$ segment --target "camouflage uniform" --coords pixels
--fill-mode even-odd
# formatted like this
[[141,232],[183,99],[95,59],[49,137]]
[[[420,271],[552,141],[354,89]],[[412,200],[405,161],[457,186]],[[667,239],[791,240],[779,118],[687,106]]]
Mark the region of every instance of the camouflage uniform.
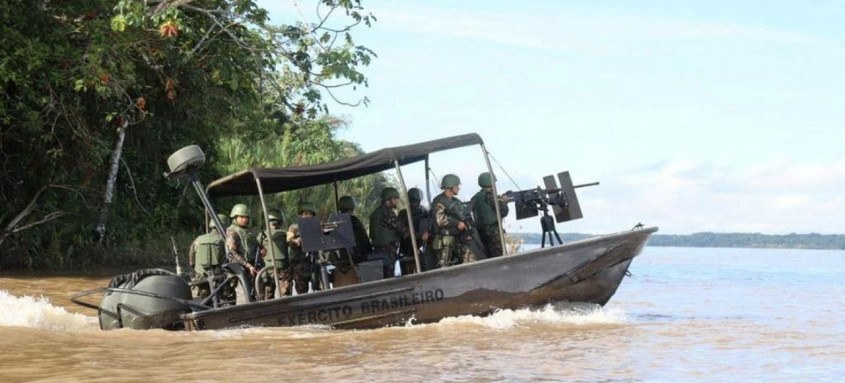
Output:
[[394,210],[387,207],[383,204],[376,208],[370,216],[370,237],[375,251],[388,255],[388,262],[392,265],[395,261],[395,255],[401,238],[408,237],[408,230],[407,225],[403,225],[399,218]]
[[358,217],[353,214],[357,204],[354,198],[350,196],[343,196],[338,201],[338,209],[340,213],[349,213],[353,234],[355,241],[355,245],[352,256],[354,262],[360,262],[364,260],[366,255],[373,252],[373,246],[370,240],[366,229],[363,223]]
[[[225,261],[225,240],[216,229],[216,224],[213,219],[209,221],[209,232],[199,236],[192,242],[188,251],[189,264],[194,274],[191,279],[196,281],[196,296],[200,298],[207,298],[211,291],[211,287],[207,280],[210,277],[222,279],[223,270],[221,266]],[[228,217],[223,214],[218,214],[218,218],[223,226],[228,224]],[[221,293],[225,296],[233,296],[234,291],[226,290]]]
[[[210,232],[197,237],[190,246],[188,254],[189,260],[189,264],[195,273],[193,279],[198,280],[202,280],[208,276],[207,271],[211,271],[213,275],[223,274],[220,266],[223,261],[223,256],[225,253],[224,242],[223,238],[212,225]],[[210,294],[210,285],[206,282],[197,285],[197,297],[204,298]]]
[[301,239],[299,231],[298,224],[292,224],[288,229],[286,236],[286,240],[289,247],[288,255],[291,265],[289,271],[290,274],[288,279],[295,284],[296,293],[300,294],[308,292],[308,284],[311,280],[312,264],[306,253],[302,250],[301,243],[296,243],[295,239]]
[[[503,246],[499,232],[499,227],[494,202],[497,199],[492,192],[481,189],[472,199],[473,213],[479,233],[480,238],[483,244],[488,258],[500,256],[503,254]],[[507,204],[503,201],[499,201],[499,208],[503,219],[509,212]]]
[[249,261],[250,255],[254,255],[258,247],[258,243],[255,235],[251,235],[246,228],[237,225],[233,223],[227,229],[226,245],[227,255],[231,261],[245,266],[253,264]]
[[[426,219],[430,219],[431,216],[428,210],[421,206],[411,209],[412,222],[414,226],[414,231],[418,246],[426,245],[422,239],[422,233],[431,230],[429,227],[424,228],[420,228],[421,220]],[[413,245],[409,235],[409,237],[400,239],[400,253],[407,255],[413,255]],[[398,214],[399,219],[407,226],[405,222],[407,219],[407,209],[402,209]]]
[[364,260],[366,255],[373,252],[373,246],[371,242],[366,229],[362,221],[356,216],[350,214],[350,218],[354,237],[355,238],[356,246],[354,250],[353,259],[357,262]]
[[[262,251],[264,264],[267,271],[262,273],[262,280],[265,286],[264,297],[266,299],[272,298],[275,292],[274,272],[279,272],[279,279],[285,291],[280,292],[283,294],[287,293],[287,288],[290,284],[291,273],[287,272],[290,266],[290,262],[288,256],[288,248],[286,240],[286,231],[276,227],[271,227],[271,229],[262,234]],[[275,254],[275,267],[274,269],[273,256]]]
[[[236,290],[236,294],[244,293],[243,297],[238,294],[237,303],[252,301],[252,272],[257,271],[250,260],[251,258],[255,262],[254,258],[257,253],[259,245],[255,234],[249,232],[246,227],[238,226],[239,217],[249,217],[249,212],[247,206],[243,204],[236,204],[233,208],[230,217],[233,223],[226,229],[226,246],[227,256],[231,262],[237,263],[241,265],[246,269],[244,276],[248,284],[242,288]],[[233,288],[237,286],[237,278],[231,282]]]
[[447,197],[443,192],[432,201],[436,227],[436,230],[432,245],[438,260],[437,267],[443,267],[461,263],[466,263],[476,261],[475,255],[469,247],[465,245],[466,241],[470,240],[466,231],[462,232],[457,228],[459,223],[465,221],[467,213],[463,204],[455,197]]
[[[417,246],[423,249],[420,253],[420,260],[423,270],[429,270],[434,268],[437,262],[434,258],[431,246],[432,236],[429,236],[425,242],[422,237],[423,232],[427,232],[431,233],[431,214],[427,209],[417,204],[416,208],[411,207],[412,222],[414,227],[413,231],[416,239]],[[414,257],[413,244],[409,236],[400,240],[400,253],[409,257]],[[407,219],[407,209],[402,209],[399,213],[399,217],[404,224]],[[428,220],[428,227],[421,227],[421,220]],[[403,269],[403,274],[413,271]]]

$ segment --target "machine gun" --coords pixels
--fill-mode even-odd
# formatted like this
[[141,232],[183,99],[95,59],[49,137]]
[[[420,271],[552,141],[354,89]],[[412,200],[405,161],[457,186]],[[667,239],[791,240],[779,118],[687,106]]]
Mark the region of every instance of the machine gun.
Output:
[[[516,191],[509,191],[503,194],[505,201],[515,203],[516,219],[523,219],[538,216],[542,210],[541,225],[543,234],[541,247],[545,247],[546,235],[548,234],[550,245],[554,246],[553,233],[559,244],[563,243],[555,227],[555,222],[559,223],[584,217],[574,189],[578,188],[599,185],[599,182],[574,185],[568,172],[559,172],[560,187],[558,187],[554,177],[550,175],[543,178],[546,189],[538,188]],[[548,212],[548,206],[553,208],[554,221]]]

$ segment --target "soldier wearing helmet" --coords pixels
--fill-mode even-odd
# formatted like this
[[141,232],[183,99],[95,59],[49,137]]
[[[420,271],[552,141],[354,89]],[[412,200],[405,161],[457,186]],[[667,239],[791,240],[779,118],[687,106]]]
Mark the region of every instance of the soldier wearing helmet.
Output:
[[363,260],[366,254],[372,253],[373,249],[373,246],[367,233],[367,231],[361,220],[354,214],[354,210],[357,204],[354,198],[350,196],[343,196],[338,201],[338,209],[340,213],[349,213],[354,237],[356,245],[353,251],[353,258],[357,263]]
[[500,211],[502,218],[508,215],[509,211],[506,201],[500,197],[497,198],[493,193],[493,184],[496,178],[489,172],[483,172],[478,177],[478,184],[482,189],[471,198],[473,214],[478,228],[480,238],[483,244],[488,258],[496,257],[503,254],[503,246],[499,232],[499,221],[496,214],[496,208],[494,203],[498,202]]
[[240,264],[246,268],[252,274],[256,274],[256,270],[253,264],[249,262],[250,256],[255,254],[258,248],[258,244],[255,235],[251,235],[248,229],[250,221],[250,216],[248,207],[244,204],[237,204],[233,206],[230,215],[232,222],[226,232],[226,247],[227,253],[231,261]]
[[395,211],[400,201],[399,193],[394,187],[385,187],[381,193],[381,204],[374,210],[370,216],[370,237],[375,252],[383,254],[386,260],[384,273],[386,278],[392,276],[400,239],[408,236],[409,231],[406,225],[403,225]]
[[[412,188],[408,190],[408,202],[414,228],[413,230],[418,246],[422,247],[426,250],[430,250],[429,242],[431,238],[430,215],[429,211],[421,205],[422,197],[422,191],[418,188]],[[414,254],[413,247],[413,243],[409,237],[400,240],[400,253],[410,256]],[[408,210],[402,209],[398,215],[400,220],[404,223],[407,219]],[[421,254],[423,255],[424,264],[428,265],[427,269],[431,267],[430,263],[425,261],[425,254]],[[425,227],[420,226],[425,223]]]
[[[295,288],[297,293],[301,294],[308,291],[308,284],[311,280],[311,276],[314,265],[312,261],[302,249],[301,237],[298,224],[294,223],[289,226],[286,235],[286,241],[289,247],[288,253],[291,264],[291,274],[290,279],[294,282]],[[299,218],[317,217],[317,210],[312,202],[304,200],[299,202],[298,207],[297,214]]]
[[[280,280],[282,287],[282,294],[286,293],[287,288],[290,284],[291,274],[287,271],[291,265],[288,256],[288,248],[286,240],[286,230],[282,228],[284,216],[280,210],[275,208],[268,211],[269,228],[261,236],[261,253],[267,271],[261,271],[261,278],[265,289],[259,293],[263,294],[263,299],[271,299],[275,294],[274,272],[278,272],[280,276]],[[275,265],[273,262],[275,256]]]
[[[198,236],[191,244],[188,252],[188,256],[190,268],[195,272],[194,279],[202,279],[210,275],[220,275],[223,271],[221,265],[224,261],[225,252],[224,239],[216,229],[216,225],[214,220],[210,218],[208,233]],[[197,296],[203,298],[207,297],[210,292],[209,284],[206,282],[197,284],[198,290]],[[228,224],[228,218],[223,214],[218,214],[218,217],[223,225]]]
[[464,206],[457,197],[461,183],[459,177],[453,174],[448,174],[443,177],[441,184],[442,193],[435,197],[431,204],[435,221],[435,235],[432,243],[432,247],[437,257],[437,267],[444,267],[460,263],[468,263],[476,260],[475,253],[465,244],[468,234],[468,215]]

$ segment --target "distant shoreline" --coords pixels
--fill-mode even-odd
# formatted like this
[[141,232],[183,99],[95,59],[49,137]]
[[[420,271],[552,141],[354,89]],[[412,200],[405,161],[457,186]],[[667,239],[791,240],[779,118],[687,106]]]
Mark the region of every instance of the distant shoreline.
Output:
[[[845,249],[845,235],[839,234],[824,235],[815,233],[805,234],[797,234],[773,235],[757,233],[721,233],[704,232],[686,235],[658,234],[653,234],[647,245],[652,246],[675,247],[709,247],[732,248],[771,248],[794,249],[825,249],[840,250]],[[540,245],[542,238],[540,233],[508,233],[509,237],[521,239],[526,244]],[[576,233],[563,233],[560,238],[565,242],[573,241],[594,236],[590,234]]]

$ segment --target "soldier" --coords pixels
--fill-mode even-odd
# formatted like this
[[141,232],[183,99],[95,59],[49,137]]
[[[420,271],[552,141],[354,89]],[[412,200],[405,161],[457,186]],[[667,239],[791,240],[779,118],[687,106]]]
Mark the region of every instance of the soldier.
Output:
[[[294,222],[288,229],[286,236],[286,240],[289,247],[289,259],[291,263],[291,279],[294,283],[296,292],[300,294],[308,292],[308,284],[311,280],[311,276],[313,267],[313,262],[302,249],[301,239],[298,224]],[[300,201],[297,214],[299,218],[316,217],[316,210],[313,204],[308,201]]]
[[[233,220],[226,232],[226,245],[227,255],[230,261],[241,265],[250,273],[245,276],[248,282],[251,276],[256,274],[257,271],[253,264],[249,262],[249,256],[257,251],[258,245],[254,235],[251,235],[247,229],[250,222],[250,217],[248,207],[244,204],[235,204],[232,209],[230,216]],[[242,291],[251,292],[251,281],[249,286],[243,286],[243,289],[236,289],[239,293]]]
[[250,273],[255,274],[256,271],[252,263],[249,262],[249,256],[257,250],[258,245],[257,240],[254,240],[255,236],[250,234],[248,230],[250,219],[248,208],[245,204],[236,204],[231,211],[230,218],[233,219],[231,224],[227,229],[226,244],[227,254],[232,262],[240,264],[246,268]]
[[498,201],[500,211],[502,218],[508,215],[509,210],[506,201],[500,197],[497,198],[493,193],[493,182],[495,181],[489,172],[484,172],[479,175],[478,180],[478,184],[482,189],[471,199],[473,208],[473,213],[479,233],[480,238],[485,250],[488,258],[497,257],[503,255],[503,246],[499,232],[499,223],[496,214],[496,209],[493,201]]
[[[224,239],[216,229],[215,221],[212,218],[209,222],[209,232],[199,236],[191,243],[188,254],[190,268],[195,272],[194,279],[197,280],[215,275],[223,274],[222,265],[225,253]],[[207,297],[210,293],[210,287],[207,281],[197,285],[198,291],[197,296],[201,298]],[[223,225],[228,224],[228,218],[223,214],[218,214],[218,217]]]
[[354,215],[354,210],[356,207],[356,202],[352,196],[342,196],[338,202],[338,208],[341,213],[349,213],[354,237],[356,245],[353,254],[353,261],[358,262],[363,261],[365,256],[373,251],[373,246],[370,240],[365,227],[360,219]]
[[443,177],[441,184],[442,193],[432,200],[436,229],[435,236],[432,243],[432,247],[436,254],[438,260],[437,267],[444,267],[459,263],[466,263],[475,261],[476,257],[472,250],[464,244],[469,238],[467,219],[467,213],[463,204],[456,197],[460,190],[460,178],[453,174],[448,174]]
[[409,233],[407,226],[402,224],[394,210],[398,205],[400,199],[398,191],[392,187],[385,187],[381,193],[381,199],[382,203],[376,208],[370,216],[370,235],[375,252],[384,254],[386,258],[386,263],[384,267],[384,273],[385,279],[394,275],[394,267],[400,239],[408,237]]
[[[290,266],[290,262],[288,256],[288,248],[286,240],[286,230],[282,229],[281,224],[282,212],[278,209],[270,209],[268,212],[268,219],[270,226],[266,232],[262,234],[262,256],[267,271],[261,273],[264,284],[263,299],[269,299],[273,297],[275,292],[274,272],[278,272],[282,290],[280,294],[286,294],[291,281],[291,274],[288,270]],[[275,255],[275,264],[272,262]]]
[[[428,253],[430,249],[429,242],[431,238],[430,217],[430,212],[425,208],[421,206],[422,192],[419,188],[412,188],[408,190],[408,199],[414,228],[413,231],[417,242],[417,246],[424,248],[424,252],[420,253],[425,270],[431,268],[430,262],[426,261]],[[407,256],[414,256],[413,245],[410,236],[400,240],[400,253]],[[404,224],[407,219],[407,209],[402,209],[399,213],[399,218]],[[422,227],[420,226],[423,220],[430,226]]]

